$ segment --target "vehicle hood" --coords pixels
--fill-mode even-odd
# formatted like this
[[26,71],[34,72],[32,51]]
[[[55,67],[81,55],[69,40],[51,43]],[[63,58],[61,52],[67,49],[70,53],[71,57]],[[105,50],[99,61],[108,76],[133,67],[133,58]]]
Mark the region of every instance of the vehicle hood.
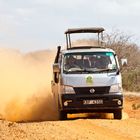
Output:
[[112,73],[113,74],[102,73],[104,74],[63,74],[62,77],[62,84],[64,85],[68,85],[74,87],[83,87],[92,86],[96,87],[101,86],[110,86],[114,84],[121,83],[121,75],[117,75]]

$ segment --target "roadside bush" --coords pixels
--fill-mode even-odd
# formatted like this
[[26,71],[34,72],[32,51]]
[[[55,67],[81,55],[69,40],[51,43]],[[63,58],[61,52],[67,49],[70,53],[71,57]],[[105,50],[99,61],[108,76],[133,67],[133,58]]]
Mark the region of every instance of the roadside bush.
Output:
[[128,91],[134,91],[139,92],[140,90],[140,70],[133,70],[135,71],[123,72],[122,74],[122,78],[123,82],[122,80],[123,86],[123,88]]

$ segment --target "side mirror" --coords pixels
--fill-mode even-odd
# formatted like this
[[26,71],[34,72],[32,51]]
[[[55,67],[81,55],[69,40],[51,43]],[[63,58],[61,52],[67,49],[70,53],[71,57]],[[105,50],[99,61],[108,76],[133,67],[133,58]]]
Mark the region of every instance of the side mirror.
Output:
[[127,66],[127,59],[123,59],[125,58],[121,59],[121,65],[123,66]]
[[58,63],[54,63],[53,66],[53,72],[55,73],[59,73],[60,72],[60,68]]

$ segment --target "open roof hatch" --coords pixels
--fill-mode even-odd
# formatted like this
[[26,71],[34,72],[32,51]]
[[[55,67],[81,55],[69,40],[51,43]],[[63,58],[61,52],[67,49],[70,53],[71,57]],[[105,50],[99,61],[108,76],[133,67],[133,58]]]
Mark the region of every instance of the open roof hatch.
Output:
[[83,46],[79,48],[88,48],[97,47],[101,47],[102,45],[103,38],[103,34],[104,28],[100,27],[94,27],[90,28],[75,28],[69,29],[65,32],[66,36],[66,39],[67,49],[76,49],[80,47],[72,47],[71,37],[70,34],[81,33],[95,33],[99,36],[97,37],[98,39],[98,46]]

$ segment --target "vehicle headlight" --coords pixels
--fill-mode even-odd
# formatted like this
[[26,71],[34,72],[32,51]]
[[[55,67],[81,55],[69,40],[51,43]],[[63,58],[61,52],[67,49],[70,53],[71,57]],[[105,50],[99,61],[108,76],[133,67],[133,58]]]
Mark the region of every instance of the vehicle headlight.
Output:
[[122,87],[121,84],[116,84],[114,85],[113,85],[110,87],[110,91],[108,92],[112,93],[121,92],[122,91]]
[[63,92],[61,93],[66,94],[75,94],[75,92],[73,88],[74,87],[64,85],[63,88]]

